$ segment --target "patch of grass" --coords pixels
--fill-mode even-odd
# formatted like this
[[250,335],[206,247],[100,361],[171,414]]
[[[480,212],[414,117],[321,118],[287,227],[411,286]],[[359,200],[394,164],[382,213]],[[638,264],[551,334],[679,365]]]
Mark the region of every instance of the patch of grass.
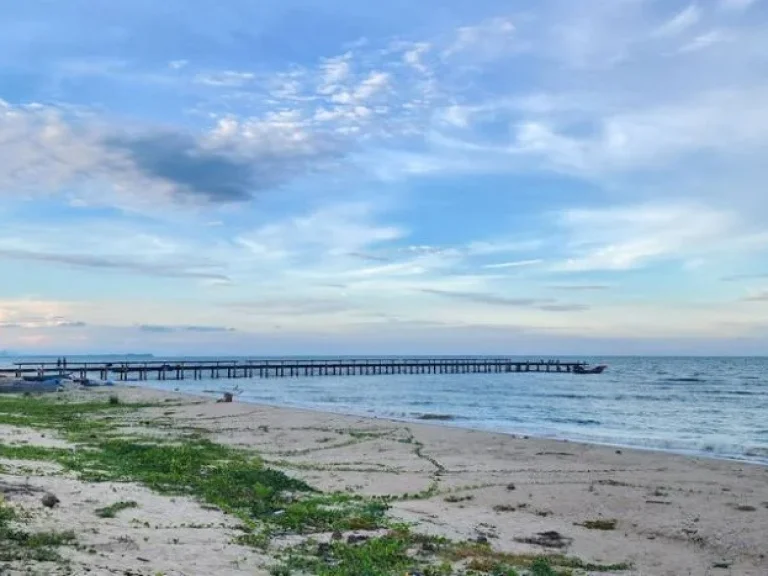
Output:
[[274,566],[270,572],[274,575],[303,573],[324,576],[386,576],[416,572],[429,576],[448,576],[454,574],[500,576],[517,576],[522,573],[531,576],[567,576],[575,569],[596,572],[625,570],[628,565],[592,565],[577,559],[558,555],[543,557],[539,555],[507,554],[493,551],[489,545],[466,542],[455,543],[446,539],[413,533],[404,525],[383,536],[372,538],[361,543],[353,544],[338,541],[326,543],[305,542],[288,550],[281,563]]
[[96,515],[102,518],[112,518],[116,517],[117,513],[123,510],[128,509],[137,508],[138,504],[134,501],[120,501],[108,506],[94,510]]
[[547,560],[543,558],[536,558],[531,564],[530,568],[530,572],[531,576],[558,576],[558,573],[555,571]]
[[2,396],[0,400],[0,424],[12,425],[55,430],[61,433],[73,442],[96,440],[103,436],[106,431],[114,426],[114,415],[128,414],[142,408],[156,406],[155,404],[122,404],[114,405],[107,402],[98,401],[78,402],[46,397]]
[[[544,565],[543,562],[553,570],[555,575],[568,574],[568,570],[576,569],[591,572],[612,572],[628,570],[631,566],[627,563],[607,564],[595,564],[585,562],[578,558],[559,555],[549,555],[544,558],[540,555],[505,553],[493,550],[489,545],[470,542],[452,544],[445,548],[444,555],[453,562],[479,560],[484,560],[495,565],[511,566],[517,569],[532,569],[536,565]],[[541,572],[542,576],[547,573]]]
[[276,528],[295,533],[305,534],[320,532],[356,530],[374,530],[385,526],[385,513],[388,508],[386,503],[374,501],[370,501],[346,495],[322,495],[288,504],[269,520]]
[[514,568],[500,564],[488,559],[478,559],[476,558],[467,563],[466,568],[471,571],[486,574],[492,574],[495,576],[518,576],[518,572]]
[[474,499],[474,495],[468,495],[460,496],[462,495],[451,494],[444,498],[444,501],[450,503],[457,503],[466,501],[470,501]]
[[[123,481],[140,483],[162,494],[188,495],[236,515],[252,529],[260,529],[268,533],[309,533],[327,530],[371,530],[384,526],[385,502],[365,500],[349,495],[322,495],[302,481],[265,466],[261,459],[247,452],[224,446],[195,436],[176,442],[153,439],[151,443],[130,439],[109,437],[109,428],[119,425],[119,420],[103,418],[116,411],[130,412],[147,405],[99,403],[72,403],[15,397],[0,399],[0,422],[6,417],[13,419],[15,424],[61,430],[81,444],[76,450],[25,446],[0,445],[0,455],[8,458],[54,461],[75,472],[85,481]],[[119,503],[96,512],[109,518],[127,506]]]
[[45,532],[31,532],[21,529],[18,525],[20,520],[16,510],[0,499],[0,562],[44,562],[61,560],[56,548],[65,545],[74,544],[76,535],[72,531],[60,532],[49,531]]
[[311,550],[310,545],[306,546],[290,555],[283,565],[276,566],[270,571],[273,575],[290,574],[296,571],[319,576],[390,576],[394,574],[404,574],[414,566],[414,561],[409,555],[410,542],[405,538],[398,536],[388,536],[369,540],[359,545],[352,545],[340,542],[334,542],[321,549],[315,546],[316,550]]
[[617,524],[617,520],[613,519],[598,519],[594,520],[588,520],[582,523],[575,524],[591,530],[602,530],[607,531],[616,529]]

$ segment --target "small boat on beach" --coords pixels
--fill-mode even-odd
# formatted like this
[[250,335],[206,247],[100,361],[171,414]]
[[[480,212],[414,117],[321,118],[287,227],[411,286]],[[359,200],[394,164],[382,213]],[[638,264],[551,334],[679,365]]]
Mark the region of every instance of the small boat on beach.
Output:
[[93,387],[114,386],[114,381],[110,380],[102,380],[87,378],[79,378],[74,380],[74,382],[84,387]]
[[66,374],[54,374],[50,375],[42,374],[31,376],[27,375],[22,377],[22,380],[26,382],[47,382],[54,381],[71,380],[72,374],[68,373]]
[[33,381],[21,379],[11,380],[0,380],[0,394],[5,393],[44,393],[57,392],[65,381],[58,379],[52,379]]
[[575,374],[589,375],[590,374],[602,374],[608,366],[604,365],[600,365],[590,368],[586,366],[578,365],[574,367],[573,372]]

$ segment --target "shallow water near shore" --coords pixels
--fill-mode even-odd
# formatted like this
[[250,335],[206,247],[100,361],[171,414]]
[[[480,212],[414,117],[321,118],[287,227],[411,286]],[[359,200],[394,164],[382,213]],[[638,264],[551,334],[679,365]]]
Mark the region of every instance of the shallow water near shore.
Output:
[[356,376],[305,378],[171,380],[140,383],[153,388],[218,396],[237,387],[237,401],[321,410],[331,412],[419,421],[491,431],[660,450],[768,464],[768,358],[607,358],[608,372],[598,376],[541,373]]

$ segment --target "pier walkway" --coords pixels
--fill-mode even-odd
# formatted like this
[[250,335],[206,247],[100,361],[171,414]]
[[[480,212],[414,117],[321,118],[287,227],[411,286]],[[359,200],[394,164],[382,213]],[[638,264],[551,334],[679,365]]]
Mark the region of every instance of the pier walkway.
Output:
[[67,362],[66,366],[53,362],[25,362],[15,363],[13,368],[0,369],[0,372],[18,377],[31,374],[44,375],[70,374],[84,378],[98,374],[102,381],[113,377],[119,381],[167,380],[235,378],[269,378],[292,377],[412,374],[516,373],[544,372],[549,373],[572,373],[578,367],[586,367],[588,363],[580,361],[538,360],[532,361],[509,357],[444,357],[436,358],[407,357],[401,358],[278,359],[212,360],[192,360],[178,361],[172,360],[117,362]]

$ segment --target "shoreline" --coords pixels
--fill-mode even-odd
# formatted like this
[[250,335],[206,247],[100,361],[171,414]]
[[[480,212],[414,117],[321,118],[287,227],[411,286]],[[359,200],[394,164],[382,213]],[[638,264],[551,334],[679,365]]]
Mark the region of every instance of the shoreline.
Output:
[[[524,576],[535,558],[546,557],[558,567],[554,574],[632,576],[720,575],[763,576],[768,572],[764,535],[768,532],[768,471],[761,465],[706,458],[478,431],[428,422],[414,423],[239,402],[217,403],[206,396],[121,385],[61,393],[49,404],[64,410],[83,401],[104,431],[90,434],[88,420],[63,420],[68,432],[52,433],[57,423],[38,431],[23,427],[8,411],[16,401],[36,413],[49,405],[35,398],[0,399],[7,404],[2,426],[0,486],[22,486],[31,493],[6,492],[7,501],[31,513],[30,529],[50,531],[76,527],[77,547],[61,547],[60,554],[77,572],[108,576],[129,569],[135,574],[172,576],[268,574],[279,561],[291,575],[290,562],[319,562],[342,546],[346,554],[374,554],[376,542],[392,533],[380,527],[412,523],[408,545],[429,546],[428,553],[453,562],[451,574],[465,574],[468,562],[490,576],[503,560]],[[257,524],[242,526],[249,509],[232,508],[235,496],[249,485],[222,485],[211,492],[203,485],[184,497],[159,491],[154,467],[185,459],[148,463],[144,457],[130,464],[134,450],[182,450],[190,442],[217,462],[255,453],[284,485],[298,482],[278,508],[311,515],[297,534],[282,528],[293,514],[261,516]],[[303,483],[319,491],[313,497],[332,504],[330,510],[351,506],[350,515],[339,518],[331,531],[297,495]],[[53,492],[61,502],[51,510],[40,506],[40,493]],[[114,441],[127,453],[98,459],[97,450],[115,450]],[[192,485],[217,479],[194,473],[183,477]],[[271,527],[266,545],[257,529],[265,522]],[[83,442],[92,448],[72,452],[71,443]],[[421,562],[426,551],[399,560]],[[47,451],[57,455],[56,462],[41,460]],[[409,566],[399,566],[386,574],[403,574]],[[384,506],[386,517],[368,517]],[[67,574],[45,565],[46,574]],[[101,469],[98,480],[89,478],[93,469]],[[106,420],[100,416],[105,409],[115,410]],[[309,556],[302,547],[314,539]],[[244,470],[226,478],[232,483]],[[39,429],[40,415],[30,420]]]
[[[634,444],[586,439],[565,435],[545,435],[532,431],[517,430],[511,431],[461,425],[461,420],[471,420],[465,417],[449,414],[436,414],[422,413],[427,418],[414,418],[379,415],[369,412],[350,412],[300,404],[284,404],[244,400],[239,400],[239,402],[255,406],[261,406],[278,409],[295,410],[358,418],[368,418],[374,420],[451,428],[491,434],[500,434],[518,438],[526,437],[549,441],[562,442],[658,453],[694,458],[698,458],[768,467],[768,447],[765,448],[767,455],[758,459],[752,459],[748,456],[728,455],[713,451],[690,449],[665,448],[657,446],[642,446]],[[170,390],[149,385],[145,382],[141,383],[132,382],[118,384],[118,386],[144,388],[161,392],[181,394],[208,400],[216,400],[225,391],[195,393],[190,391]]]

